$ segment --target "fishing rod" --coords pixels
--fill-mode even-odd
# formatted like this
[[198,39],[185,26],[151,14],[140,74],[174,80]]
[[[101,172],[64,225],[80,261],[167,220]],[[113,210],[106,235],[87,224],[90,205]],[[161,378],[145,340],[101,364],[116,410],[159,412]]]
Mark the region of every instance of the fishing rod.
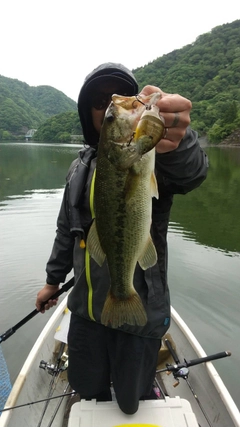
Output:
[[[70,386],[69,382],[64,390],[63,394],[60,400],[57,405],[53,414],[48,425],[47,426],[47,427],[51,427],[54,421],[58,411],[62,403],[64,398],[67,394],[70,387]],[[73,397],[73,393],[72,391],[72,395]]]
[[180,362],[178,357],[175,351],[172,346],[171,342],[167,339],[165,339],[165,343],[168,349],[174,360],[175,364],[166,364],[166,368],[157,371],[158,373],[165,372],[172,372],[174,377],[178,381],[173,385],[176,386],[179,384],[179,378],[183,378],[186,382],[197,403],[205,418],[209,426],[212,427],[212,424],[207,415],[203,407],[188,378],[189,372],[188,367],[194,366],[203,363],[222,358],[231,356],[231,352],[227,351],[222,352],[211,355],[204,357],[194,359],[187,361],[185,358],[183,363]]
[[78,394],[78,393],[74,391],[70,391],[72,392],[69,392],[61,394],[47,398],[42,399],[18,405],[1,409],[0,408],[0,413],[24,407],[29,406],[40,403],[53,400],[55,399],[62,398],[68,396],[72,396]]
[[174,374],[182,374],[179,371],[185,372],[184,369],[193,366],[207,362],[231,356],[231,352],[227,351],[223,351],[225,352],[217,353],[212,355],[191,360],[187,361],[186,359],[183,363],[178,362],[180,361],[175,360],[175,365],[170,364],[166,364],[166,368],[156,371],[159,372],[167,372],[165,371],[171,372]]
[[[10,336],[11,336],[21,327],[25,324],[36,315],[40,312],[36,309],[35,309],[25,317],[23,319],[0,336],[0,343],[7,340]],[[68,282],[64,284],[61,288],[46,301],[42,303],[42,307],[44,307],[46,303],[47,304],[49,300],[55,299],[57,298],[65,292],[67,292],[74,284],[74,277],[72,277]]]

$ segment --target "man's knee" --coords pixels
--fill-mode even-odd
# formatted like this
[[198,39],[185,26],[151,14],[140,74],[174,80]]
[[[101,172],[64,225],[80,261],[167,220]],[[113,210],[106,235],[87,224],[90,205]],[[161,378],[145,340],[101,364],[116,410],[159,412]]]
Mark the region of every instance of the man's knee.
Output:
[[117,397],[117,400],[119,407],[122,411],[123,412],[128,415],[132,415],[136,413],[138,409],[139,405],[139,400],[127,399],[129,400],[123,399],[119,399],[119,401]]

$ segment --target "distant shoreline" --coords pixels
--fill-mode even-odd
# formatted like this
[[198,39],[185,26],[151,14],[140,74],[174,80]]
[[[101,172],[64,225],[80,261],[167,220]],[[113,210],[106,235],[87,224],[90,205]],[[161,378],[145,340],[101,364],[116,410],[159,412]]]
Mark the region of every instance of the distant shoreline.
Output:
[[240,129],[236,130],[224,140],[217,144],[210,144],[206,137],[200,137],[199,140],[200,145],[202,148],[214,146],[215,147],[219,146],[222,147],[226,146],[227,147],[240,147]]
[[223,141],[218,145],[225,146],[236,146],[234,147],[240,146],[240,129],[237,129]]

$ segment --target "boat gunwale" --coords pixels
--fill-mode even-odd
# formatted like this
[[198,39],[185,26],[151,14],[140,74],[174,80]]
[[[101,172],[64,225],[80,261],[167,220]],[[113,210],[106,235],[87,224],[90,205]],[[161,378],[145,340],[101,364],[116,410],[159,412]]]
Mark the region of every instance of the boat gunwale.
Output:
[[[19,373],[4,408],[6,409],[15,405],[17,399],[26,380],[29,371],[43,342],[51,331],[52,328],[63,314],[66,308],[68,295],[63,300],[57,307],[47,322],[32,348]],[[211,362],[208,362],[204,364],[212,381],[232,420],[236,427],[240,427],[240,413],[228,390],[219,375],[217,371]],[[173,320],[179,328],[196,353],[198,357],[206,357],[207,355],[197,339],[184,321],[174,308],[171,305],[171,316]],[[10,419],[13,409],[2,413],[0,420],[0,427],[7,427],[9,418]]]
[[[210,361],[204,364],[211,379],[225,406],[228,412],[236,427],[240,427],[240,412],[228,390],[213,364]],[[198,357],[206,357],[207,355],[197,339],[194,335],[191,330],[184,321],[175,309],[171,305],[171,316],[172,318],[183,334],[190,343],[192,347],[196,353]]]
[[[5,404],[4,409],[7,409],[8,407],[12,407],[16,404],[18,397],[25,382],[29,371],[34,362],[40,348],[43,342],[50,332],[53,326],[61,316],[62,316],[67,305],[67,295],[57,307],[39,335],[28,355],[14,383],[11,391]],[[8,411],[2,412],[0,419],[0,427],[6,427],[11,416],[13,409],[11,409]]]

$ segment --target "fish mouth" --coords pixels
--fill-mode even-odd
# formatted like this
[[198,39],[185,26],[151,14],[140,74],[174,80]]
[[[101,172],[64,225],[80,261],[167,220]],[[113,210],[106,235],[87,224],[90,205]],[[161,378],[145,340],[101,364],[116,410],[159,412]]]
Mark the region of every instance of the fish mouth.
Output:
[[117,150],[120,155],[120,151],[131,153],[131,158],[137,160],[143,155],[152,150],[163,136],[164,126],[164,118],[159,114],[159,109],[156,104],[157,100],[161,97],[161,93],[156,93],[149,97],[142,97],[138,95],[131,97],[120,96],[113,94],[112,99],[106,111],[105,116],[106,126],[108,137],[108,142],[117,149]]
[[162,96],[160,92],[156,92],[148,96],[143,96],[138,94],[131,97],[123,96],[115,94],[112,95],[112,101],[115,105],[123,108],[127,110],[131,110],[142,109],[150,110],[152,105],[156,104],[159,99],[161,99]]
[[113,93],[112,99],[105,113],[105,119],[110,123],[117,119],[121,118],[124,120],[131,121],[133,129],[135,129],[140,118],[142,114],[147,107],[145,104],[138,99],[138,96],[130,97],[120,96]]

